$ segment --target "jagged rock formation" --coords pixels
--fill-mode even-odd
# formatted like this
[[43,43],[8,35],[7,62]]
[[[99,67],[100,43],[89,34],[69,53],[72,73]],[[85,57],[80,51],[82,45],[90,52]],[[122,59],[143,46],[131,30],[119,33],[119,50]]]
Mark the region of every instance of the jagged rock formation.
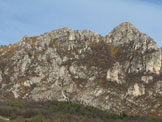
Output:
[[0,47],[0,93],[1,100],[14,99],[32,101],[43,101],[54,100],[78,102],[86,105],[90,105],[111,112],[119,113],[124,112],[128,114],[136,114],[162,117],[162,102],[161,104],[162,96],[162,63],[161,65],[162,57],[161,49],[159,49],[153,39],[142,33],[131,24],[127,22],[125,22],[116,27],[113,31],[104,37],[88,30],[78,31],[67,28],[58,29],[40,36],[30,37],[24,36],[22,40],[12,45],[4,47]]

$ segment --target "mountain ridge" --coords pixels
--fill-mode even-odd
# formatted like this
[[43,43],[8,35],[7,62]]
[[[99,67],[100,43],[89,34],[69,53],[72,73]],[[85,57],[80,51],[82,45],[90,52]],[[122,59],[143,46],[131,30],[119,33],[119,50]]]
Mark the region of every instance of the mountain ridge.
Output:
[[160,48],[158,48],[154,40],[150,37],[142,33],[129,22],[124,22],[115,28],[110,33],[103,37],[97,33],[89,30],[83,30],[79,31],[66,28],[61,28],[39,36],[28,37],[24,36],[18,43],[4,47],[0,47],[0,93],[1,101],[12,100],[39,101],[47,101],[52,100],[76,102],[96,107],[103,110],[116,113],[139,114],[143,111],[142,115],[161,117],[162,113],[161,109],[162,105],[161,103],[162,91],[162,53]]

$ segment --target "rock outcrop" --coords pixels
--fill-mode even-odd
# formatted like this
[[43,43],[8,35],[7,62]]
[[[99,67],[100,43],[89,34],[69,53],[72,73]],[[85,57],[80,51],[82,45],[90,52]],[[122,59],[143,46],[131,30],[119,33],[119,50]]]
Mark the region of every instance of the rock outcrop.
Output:
[[162,105],[161,101],[162,95],[162,52],[156,45],[155,41],[147,35],[142,33],[131,24],[129,22],[125,22],[116,27],[114,30],[104,37],[103,37],[97,33],[87,30],[79,31],[66,28],[59,29],[39,36],[30,37],[24,36],[22,40],[12,45],[8,46],[0,47],[0,98],[11,100],[43,101],[56,100],[78,102],[86,105],[90,105],[111,112],[120,113],[124,112],[128,114],[132,114],[162,117]]

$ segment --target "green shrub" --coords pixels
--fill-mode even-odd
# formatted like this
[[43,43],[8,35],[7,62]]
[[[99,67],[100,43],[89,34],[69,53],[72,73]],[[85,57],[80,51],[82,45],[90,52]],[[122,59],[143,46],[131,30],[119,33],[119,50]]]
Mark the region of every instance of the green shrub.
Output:
[[6,104],[12,107],[28,107],[30,104],[26,102],[9,102]]
[[53,109],[54,112],[63,111],[67,111],[71,113],[76,113],[80,112],[81,105],[79,104],[75,104],[70,102],[60,101],[61,102],[55,101],[50,102],[54,105],[54,111]]

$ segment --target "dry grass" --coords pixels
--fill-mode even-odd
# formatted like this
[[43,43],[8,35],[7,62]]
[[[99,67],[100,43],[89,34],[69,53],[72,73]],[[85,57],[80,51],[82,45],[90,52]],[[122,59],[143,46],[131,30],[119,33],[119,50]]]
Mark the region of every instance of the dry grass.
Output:
[[29,92],[30,88],[23,85],[21,85],[22,92],[25,94]]
[[39,37],[40,36],[34,36],[29,38],[32,40],[32,44],[35,44]]
[[95,41],[90,41],[89,43],[89,47],[93,48],[94,47],[98,47],[96,46],[101,47],[102,47],[102,46],[109,49],[110,54],[112,58],[116,59],[116,55],[119,50],[119,47],[115,47],[115,46],[109,43],[104,42],[101,38],[98,43]]
[[27,78],[29,77],[26,76],[22,77],[15,81],[18,83],[20,83],[29,79]]
[[8,49],[8,46],[1,46],[0,49],[3,51],[1,52],[8,51],[9,47]]
[[118,48],[114,47],[114,46],[107,43],[101,40],[97,43],[96,41],[90,41],[89,43],[89,47],[90,47],[92,51],[91,52],[87,52],[86,51],[85,56],[83,59],[82,58],[80,62],[82,62],[82,64],[87,66],[89,67],[94,66],[100,68],[107,69],[111,67],[112,67],[112,66],[116,60],[116,55],[118,51]]
[[103,85],[101,84],[105,83],[105,79],[104,78],[100,78],[97,80],[100,85]]
[[114,59],[116,59],[116,55],[119,50],[119,47],[116,47],[111,44],[107,44],[110,51],[111,57]]
[[26,35],[23,40],[25,43],[29,43],[31,41],[33,45],[35,44],[39,37],[39,36],[26,37]]
[[19,48],[12,46],[9,48],[9,46],[3,46],[5,47],[0,47],[1,50],[0,53],[6,52],[6,53],[5,57],[2,57],[6,59],[12,57]]

